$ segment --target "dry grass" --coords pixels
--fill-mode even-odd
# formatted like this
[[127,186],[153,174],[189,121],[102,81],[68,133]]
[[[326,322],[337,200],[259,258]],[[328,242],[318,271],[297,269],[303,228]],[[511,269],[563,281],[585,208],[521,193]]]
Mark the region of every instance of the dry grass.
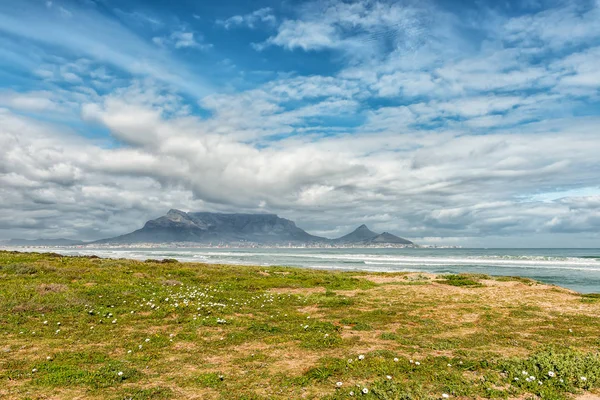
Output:
[[[523,360],[551,346],[587,353],[599,351],[600,302],[565,289],[522,281],[500,281],[483,277],[470,277],[479,287],[454,286],[431,274],[336,273],[285,268],[243,267],[51,257],[0,252],[0,266],[16,264],[26,272],[44,265],[45,273],[7,274],[0,297],[0,331],[3,341],[0,356],[0,398],[137,398],[260,399],[317,398],[344,399],[353,384],[374,386],[375,390],[364,398],[401,398],[376,396],[386,388],[412,394],[410,398],[438,398],[442,391],[450,391],[455,398],[527,398],[538,393],[532,388],[512,386],[499,368],[513,356]],[[567,388],[553,391],[555,398],[566,398],[583,386],[573,384]],[[394,388],[384,379],[387,373],[394,375]],[[344,390],[335,389],[335,381],[344,380]],[[424,364],[417,369],[409,360],[419,360]],[[357,361],[358,354],[366,354],[368,362]],[[456,372],[445,364],[457,365],[464,362]],[[115,375],[122,369],[125,379]],[[596,390],[591,383],[585,388]]]

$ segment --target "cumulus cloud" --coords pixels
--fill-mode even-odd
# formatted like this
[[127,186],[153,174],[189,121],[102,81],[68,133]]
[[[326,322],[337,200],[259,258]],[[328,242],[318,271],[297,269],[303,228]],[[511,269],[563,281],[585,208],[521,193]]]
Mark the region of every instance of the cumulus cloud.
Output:
[[200,35],[197,35],[193,32],[180,30],[172,32],[170,36],[166,37],[155,37],[152,39],[154,43],[160,46],[171,46],[177,49],[188,48],[192,48],[202,50],[207,50],[212,48],[212,44],[204,42],[204,38]]
[[275,24],[277,20],[271,7],[265,7],[244,15],[235,15],[224,20],[218,19],[215,24],[222,26],[226,29],[230,29],[238,27],[246,27],[252,29],[256,28],[260,24],[264,24],[268,26],[271,26]]

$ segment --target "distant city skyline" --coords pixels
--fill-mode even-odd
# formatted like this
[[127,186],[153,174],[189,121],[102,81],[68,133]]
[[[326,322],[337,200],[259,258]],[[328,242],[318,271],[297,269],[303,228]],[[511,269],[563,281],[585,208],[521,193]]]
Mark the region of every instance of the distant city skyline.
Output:
[[301,228],[317,236],[338,237],[364,223],[377,232],[389,231],[421,244],[473,247],[600,247],[600,0],[462,1],[381,1],[373,0],[180,2],[125,0],[7,0],[0,3],[0,238],[62,238],[93,240],[126,234],[173,208],[189,211],[272,213],[296,221]]

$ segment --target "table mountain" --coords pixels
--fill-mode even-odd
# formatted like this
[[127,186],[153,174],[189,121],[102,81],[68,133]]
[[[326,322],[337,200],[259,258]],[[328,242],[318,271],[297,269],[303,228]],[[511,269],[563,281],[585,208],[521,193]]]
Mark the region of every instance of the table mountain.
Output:
[[259,244],[282,243],[292,242],[297,243],[325,242],[329,239],[311,235],[296,226],[294,222],[280,217],[274,214],[233,214],[202,212],[186,212],[172,209],[165,216],[146,222],[144,227],[131,233],[116,237],[98,241],[95,243],[113,243],[117,244],[140,243],[194,242],[203,243],[217,243],[250,242]]

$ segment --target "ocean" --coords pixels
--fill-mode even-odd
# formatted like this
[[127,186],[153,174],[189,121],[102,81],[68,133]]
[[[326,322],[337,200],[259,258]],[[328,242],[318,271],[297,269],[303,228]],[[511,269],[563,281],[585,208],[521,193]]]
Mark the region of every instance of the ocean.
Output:
[[[387,272],[412,271],[438,273],[479,273],[492,275],[528,277],[539,281],[564,287],[583,293],[600,293],[600,249],[472,249],[370,248],[344,248],[328,249],[306,248],[179,248],[172,247],[158,248],[127,248],[88,247],[84,248],[44,248],[43,251],[51,251],[68,255],[95,255],[108,258],[153,259],[173,258],[182,261],[244,265],[259,265],[264,266],[275,265],[337,270],[353,270]],[[19,250],[42,251],[38,249],[20,248]]]

